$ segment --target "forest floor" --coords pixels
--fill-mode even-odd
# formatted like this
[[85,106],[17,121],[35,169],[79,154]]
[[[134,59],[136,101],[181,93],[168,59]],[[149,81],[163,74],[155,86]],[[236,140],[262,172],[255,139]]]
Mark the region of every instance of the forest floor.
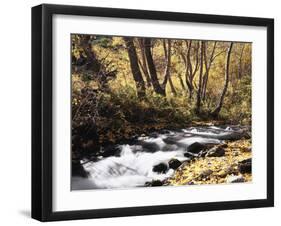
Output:
[[241,162],[245,161],[250,160],[252,156],[251,149],[251,139],[241,139],[243,140],[231,141],[226,142],[225,149],[225,155],[218,157],[203,157],[195,158],[190,161],[183,162],[181,166],[175,171],[174,175],[165,182],[164,185],[189,185],[212,184],[217,184],[239,182],[252,182],[251,163],[249,168],[241,167]]

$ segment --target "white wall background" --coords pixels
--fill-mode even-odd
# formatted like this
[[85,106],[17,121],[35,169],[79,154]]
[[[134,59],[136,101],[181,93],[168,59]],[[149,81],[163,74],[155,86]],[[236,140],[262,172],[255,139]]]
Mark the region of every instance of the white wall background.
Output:
[[[33,0],[24,1],[16,0],[10,0],[1,2],[0,25],[0,61],[1,65],[0,72],[0,169],[1,175],[0,198],[0,224],[5,226],[14,225],[38,225],[38,222],[30,218],[30,198],[31,138],[31,60],[30,52],[31,46],[31,7],[44,2]],[[279,128],[281,124],[281,107],[279,101],[281,94],[281,89],[277,90],[277,86],[281,81],[279,75],[281,71],[280,60],[281,20],[280,7],[277,0],[257,1],[233,0],[228,2],[224,0],[199,0],[193,1],[183,0],[163,1],[141,0],[137,1],[129,0],[97,0],[93,1],[87,0],[62,0],[58,1],[46,1],[45,3],[67,4],[106,7],[131,8],[151,10],[176,11],[196,13],[223,14],[242,16],[267,17],[275,18],[275,88],[275,128]],[[257,224],[266,224],[280,220],[279,213],[281,209],[281,199],[280,195],[281,185],[280,172],[281,168],[278,160],[281,156],[279,149],[281,148],[281,132],[275,129],[275,171],[276,191],[275,208],[269,208],[208,212],[132,217],[62,222],[51,223],[57,225],[132,225],[175,225],[179,224],[214,225],[218,225]]]

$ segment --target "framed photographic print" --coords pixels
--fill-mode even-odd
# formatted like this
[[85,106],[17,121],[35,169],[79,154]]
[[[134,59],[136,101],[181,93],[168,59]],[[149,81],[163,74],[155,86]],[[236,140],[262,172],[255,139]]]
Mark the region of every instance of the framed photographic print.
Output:
[[274,205],[274,33],[274,19],[194,14],[183,13],[43,4],[32,8],[32,217],[41,221],[47,221],[173,213],[244,208],[269,207]]

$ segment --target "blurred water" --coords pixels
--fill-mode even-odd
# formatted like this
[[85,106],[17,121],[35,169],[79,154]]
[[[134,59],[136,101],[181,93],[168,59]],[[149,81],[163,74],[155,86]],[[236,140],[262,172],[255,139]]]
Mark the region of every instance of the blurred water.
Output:
[[90,189],[99,188],[123,188],[144,186],[146,182],[150,182],[153,180],[163,180],[169,177],[173,174],[174,170],[170,169],[165,173],[157,173],[152,170],[154,166],[160,163],[164,163],[168,165],[169,161],[174,158],[183,161],[189,159],[184,156],[186,148],[195,142],[206,144],[218,144],[222,142],[222,135],[228,135],[234,132],[231,127],[223,128],[211,126],[213,127],[203,127],[183,129],[179,131],[165,131],[165,133],[153,134],[153,136],[139,137],[137,142],[133,145],[126,144],[118,146],[121,150],[120,156],[113,156],[104,158],[94,162],[88,162],[82,165],[89,174],[89,178],[72,177],[72,190]]

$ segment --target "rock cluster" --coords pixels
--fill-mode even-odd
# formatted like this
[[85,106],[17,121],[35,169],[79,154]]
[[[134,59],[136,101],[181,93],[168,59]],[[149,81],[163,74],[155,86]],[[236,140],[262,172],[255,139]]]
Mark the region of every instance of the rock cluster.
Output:
[[185,156],[189,158],[189,160],[182,163],[181,167],[177,169],[172,177],[168,179],[165,185],[184,185],[209,184],[232,183],[238,183],[247,182],[252,180],[252,164],[251,141],[246,139],[234,141],[229,141],[223,144],[215,145],[204,145],[197,143],[192,144],[186,149]]

